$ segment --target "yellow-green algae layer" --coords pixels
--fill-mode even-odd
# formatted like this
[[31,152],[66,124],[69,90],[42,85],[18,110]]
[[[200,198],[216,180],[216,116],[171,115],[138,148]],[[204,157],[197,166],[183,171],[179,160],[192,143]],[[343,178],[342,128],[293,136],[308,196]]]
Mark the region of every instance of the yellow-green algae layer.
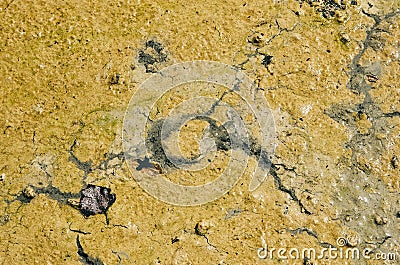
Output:
[[[399,221],[400,93],[399,82],[400,24],[399,1],[289,1],[91,1],[31,1],[9,0],[0,2],[0,112],[0,175],[0,264],[383,264],[383,260],[333,258],[317,259],[286,259],[275,255],[261,260],[256,253],[264,238],[269,248],[314,248],[318,251],[327,246],[338,247],[337,238],[347,238],[348,244],[340,249],[344,251],[352,247],[397,254],[397,259],[384,264],[397,264],[399,257]],[[187,207],[173,206],[153,198],[140,188],[120,157],[109,159],[122,151],[121,132],[124,112],[136,88],[155,71],[172,64],[191,60],[212,60],[239,67],[262,89],[274,115],[278,139],[271,173],[257,190],[249,193],[250,171],[246,171],[234,188],[220,199],[200,206]],[[88,184],[109,187],[118,199],[108,210],[108,224],[103,214],[84,218],[77,208],[79,197],[66,199],[63,194],[78,194]],[[205,125],[192,123],[181,133],[180,145],[189,157],[197,152],[184,148],[197,145],[195,140]],[[139,58],[140,51],[155,57],[145,46],[150,39],[162,44],[164,59],[147,66]],[[85,173],[71,157],[71,153],[80,161],[91,161],[93,169]],[[185,184],[208,181],[216,172],[181,181]],[[180,98],[172,96],[166,104],[160,104],[157,109],[166,113]],[[226,159],[218,156],[222,166]],[[179,182],[179,175],[170,177]],[[94,168],[107,160],[108,164]]]

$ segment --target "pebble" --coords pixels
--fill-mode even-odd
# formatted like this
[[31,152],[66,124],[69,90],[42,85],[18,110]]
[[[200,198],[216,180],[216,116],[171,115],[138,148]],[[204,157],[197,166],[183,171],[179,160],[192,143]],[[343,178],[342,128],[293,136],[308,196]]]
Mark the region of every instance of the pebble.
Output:
[[201,221],[196,224],[195,229],[196,234],[203,236],[206,234],[207,234],[208,230],[212,227],[211,223],[208,221]]
[[27,186],[23,191],[24,196],[30,199],[32,199],[36,197],[37,195],[35,191],[31,186]]
[[349,247],[356,247],[358,245],[359,241],[359,236],[354,232],[349,232],[346,237],[347,241],[348,242],[346,242]]
[[68,199],[67,202],[68,204],[77,209],[79,209],[79,204],[80,200],[78,199]]
[[396,155],[392,157],[391,162],[393,168],[396,169],[399,167],[399,160],[397,156]]
[[374,220],[377,225],[382,225],[387,224],[388,220],[386,217],[383,217],[377,214],[376,213]]
[[248,37],[248,42],[249,42],[254,45],[259,46],[263,45],[264,43],[265,45],[265,40],[264,33],[257,32],[259,33],[255,33]]

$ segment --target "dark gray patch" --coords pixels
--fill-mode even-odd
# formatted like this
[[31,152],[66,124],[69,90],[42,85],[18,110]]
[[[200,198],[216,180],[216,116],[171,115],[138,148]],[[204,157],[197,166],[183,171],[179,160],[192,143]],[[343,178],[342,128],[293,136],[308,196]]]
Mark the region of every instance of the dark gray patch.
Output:
[[[362,161],[378,161],[384,152],[387,145],[387,140],[379,135],[387,135],[393,127],[388,121],[388,118],[397,116],[398,112],[384,113],[378,103],[374,102],[370,92],[374,84],[379,81],[379,77],[381,73],[381,68],[378,61],[364,66],[360,63],[367,49],[371,48],[374,52],[378,52],[385,47],[385,42],[381,37],[381,32],[385,32],[383,23],[394,24],[395,21],[391,19],[400,14],[400,11],[391,12],[385,15],[379,16],[375,14],[369,14],[362,10],[363,14],[373,19],[375,22],[370,28],[366,30],[366,36],[362,43],[360,50],[353,58],[350,67],[349,75],[350,79],[346,87],[355,93],[364,95],[364,101],[360,104],[340,104],[332,106],[324,112],[330,117],[348,128],[352,135],[349,141],[344,146],[352,150],[352,154],[350,158],[343,157],[339,163],[344,169],[342,173],[346,179],[340,183],[338,190],[343,191],[341,198],[335,198],[337,204],[344,209],[352,209],[342,214],[345,216],[352,216],[352,218],[343,218],[346,223],[346,225],[357,231],[361,238],[365,238],[374,236],[378,238],[383,235],[394,234],[398,234],[398,230],[378,227],[372,231],[363,228],[374,222],[373,218],[368,219],[366,224],[360,225],[361,217],[370,215],[371,211],[381,207],[381,201],[391,195],[386,184],[382,181],[381,176],[375,173],[368,162]],[[357,125],[357,119],[361,117],[367,118],[372,126],[366,131],[360,131]],[[371,188],[379,192],[372,194],[366,194],[365,188]],[[368,200],[368,205],[360,199],[365,196]],[[361,247],[365,247],[367,243],[361,242]],[[396,211],[393,211],[393,215],[396,215]]]
[[305,257],[304,257],[303,261],[303,265],[314,265],[314,264],[309,258]]
[[91,172],[93,171],[92,167],[92,163],[91,161],[87,161],[83,162],[81,161],[74,155],[73,150],[77,143],[77,140],[75,139],[69,150],[70,158],[69,156],[69,161],[73,162],[80,170],[84,171],[85,176],[86,176]]
[[224,126],[225,125],[222,125],[218,126],[215,120],[205,116],[201,116],[196,119],[201,120],[208,122],[211,135],[214,139],[218,150],[228,151],[231,147],[231,140],[228,132]]
[[156,64],[159,63],[166,62],[167,58],[167,55],[164,49],[163,45],[155,40],[148,40],[145,45],[145,49],[139,50],[138,55],[138,62],[144,65],[146,69],[146,73],[153,73],[157,72],[157,69]]
[[154,165],[151,163],[149,158],[148,157],[144,157],[146,158],[142,160],[138,159],[136,160],[139,164],[136,168],[137,171],[139,171],[145,168],[149,168],[154,169]]
[[[164,151],[161,140],[161,135],[162,127],[164,122],[163,118],[153,122],[151,127],[148,132],[147,136],[145,140],[146,146],[151,155],[151,160],[159,164],[162,169],[169,167],[169,168],[173,168],[174,164],[169,160]],[[138,167],[141,169],[144,167]]]
[[26,204],[30,203],[33,198],[34,197],[30,197],[26,196],[27,195],[23,193],[25,192],[21,192],[15,199],[16,200],[22,202],[20,203]]
[[[305,214],[309,215],[311,214],[296,195],[294,190],[284,186],[281,179],[276,172],[278,166],[271,163],[269,155],[264,151],[262,149],[255,138],[249,136],[249,143],[247,144],[239,139],[231,139],[224,125],[218,126],[214,120],[205,116],[201,116],[196,119],[207,121],[209,123],[211,135],[213,136],[218,150],[228,151],[233,148],[239,148],[245,151],[249,155],[259,158],[259,166],[269,169],[270,174],[274,177],[277,188],[281,191],[290,195],[291,199],[297,203]],[[154,121],[147,134],[146,143],[147,149],[151,155],[151,161],[153,161],[160,165],[163,170],[166,167],[173,168],[174,166],[172,162],[167,157],[164,151],[161,140],[161,130],[164,122],[163,118],[158,120]],[[147,160],[139,161],[139,165],[137,169],[141,169],[150,164],[150,160],[146,161]],[[290,170],[294,172],[295,171],[284,166],[285,170]]]
[[153,48],[157,53],[161,53],[163,49],[163,48],[162,44],[161,44],[154,40],[151,40],[146,42],[146,47],[149,48]]
[[273,56],[268,55],[264,55],[264,57],[261,63],[263,65],[266,67],[268,67],[268,66],[272,61]]
[[228,219],[230,219],[236,216],[238,216],[241,212],[242,214],[242,209],[238,208],[236,209],[228,209],[225,216],[225,220]]
[[340,10],[344,10],[346,6],[342,4],[339,2],[331,0],[298,0],[301,6],[304,2],[305,2],[311,6],[315,6],[315,3],[319,3],[318,7],[316,9],[317,13],[321,13],[322,17],[327,18],[327,19],[335,17],[335,11]]
[[[165,153],[162,143],[161,134],[164,122],[164,119],[160,119],[153,122],[148,132],[145,143],[147,148],[151,155],[151,160],[159,164],[162,169],[167,168],[174,168],[175,166],[168,158]],[[215,120],[205,116],[201,116],[194,118],[197,120],[202,120],[208,122],[209,126],[210,133],[214,140],[218,150],[227,151],[231,148],[231,140],[228,132],[223,125],[218,126]],[[142,161],[137,161],[140,163],[136,170],[140,170],[145,167],[155,167],[150,162],[150,160],[146,161],[146,159]],[[170,132],[164,132],[167,134]]]

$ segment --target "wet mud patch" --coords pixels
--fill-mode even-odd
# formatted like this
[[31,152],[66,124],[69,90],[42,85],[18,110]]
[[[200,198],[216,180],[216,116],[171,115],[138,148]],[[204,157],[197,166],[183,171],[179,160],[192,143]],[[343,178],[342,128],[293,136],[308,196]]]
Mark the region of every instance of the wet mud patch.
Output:
[[[391,166],[392,157],[390,153],[397,153],[398,149],[390,151],[393,131],[396,131],[396,126],[390,118],[397,116],[396,112],[385,113],[371,95],[371,91],[381,82],[379,77],[384,73],[379,60],[372,61],[370,54],[375,53],[375,58],[385,51],[385,40],[381,36],[387,22],[394,23],[394,18],[400,15],[399,11],[381,15],[372,14],[362,11],[365,16],[373,19],[374,23],[366,32],[366,36],[363,42],[359,53],[355,55],[349,67],[349,81],[346,87],[354,92],[363,96],[363,102],[359,104],[339,104],[325,110],[325,114],[346,127],[351,133],[350,141],[345,144],[345,148],[349,150],[348,156],[342,158],[339,167],[344,168],[335,200],[342,210],[342,219],[344,224],[358,233],[361,246],[366,247],[373,243],[376,248],[385,251],[390,251],[390,240],[399,236],[398,231],[395,227],[397,209],[387,205],[395,205],[397,200],[395,193],[392,193],[390,187],[383,176]],[[368,242],[367,238],[374,238],[374,243]],[[389,158],[385,157],[389,151]],[[388,174],[393,174],[390,169]]]
[[[42,264],[173,264],[263,264],[280,260],[261,260],[256,254],[264,238],[270,247],[338,247],[336,240],[343,235],[348,241],[342,250],[367,246],[376,252],[391,251],[398,253],[399,187],[399,111],[397,87],[398,46],[394,45],[398,35],[398,15],[390,16],[397,8],[395,2],[375,1],[350,1],[283,1],[215,3],[192,4],[186,1],[177,3],[146,2],[136,5],[125,3],[74,3],[58,8],[50,3],[14,2],[4,4],[1,18],[3,46],[0,77],[2,101],[0,109],[4,115],[0,137],[3,144],[0,176],[1,201],[0,228],[0,263],[15,264],[37,263]],[[267,182],[254,192],[248,192],[245,179],[241,181],[221,199],[199,207],[176,207],[157,201],[140,189],[125,165],[125,155],[118,144],[121,115],[115,119],[101,118],[103,110],[121,112],[139,84],[171,60],[170,52],[187,61],[197,59],[221,61],[236,66],[252,78],[273,107],[279,130],[278,150],[273,158],[265,157],[272,164]],[[235,149],[245,150],[252,160],[261,154],[258,138],[250,139],[248,145],[219,137],[230,124],[195,120],[211,128],[221,159]],[[179,100],[177,95],[161,102],[149,123],[148,149],[157,149],[160,124],[170,107]],[[137,162],[137,170],[152,170],[154,174],[177,171],[163,152],[151,150],[151,156]],[[87,219],[79,210],[80,191],[92,185],[100,188],[94,196],[83,196],[97,205]],[[113,198],[100,191],[109,187],[118,199],[108,208],[110,223],[104,222],[102,214]],[[198,155],[184,145],[186,157],[195,159]],[[306,264],[317,264],[318,260],[306,258],[297,261]],[[158,36],[157,42],[144,42],[152,36]],[[331,260],[331,264],[344,264],[344,260]],[[226,91],[219,91],[213,96],[220,97]],[[194,181],[205,176],[193,175]],[[37,157],[52,156],[46,161]],[[217,167],[208,176],[219,172]],[[189,131],[184,139],[192,137]]]

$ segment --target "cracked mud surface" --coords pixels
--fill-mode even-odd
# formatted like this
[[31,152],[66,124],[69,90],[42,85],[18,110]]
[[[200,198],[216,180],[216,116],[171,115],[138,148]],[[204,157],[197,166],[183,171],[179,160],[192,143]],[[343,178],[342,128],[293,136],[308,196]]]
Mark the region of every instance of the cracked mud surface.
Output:
[[[396,265],[399,259],[400,217],[400,94],[399,90],[400,50],[400,1],[290,1],[256,2],[220,1],[213,3],[155,1],[94,3],[71,2],[60,4],[8,1],[0,3],[1,146],[0,167],[0,264],[383,264],[383,260],[321,259],[300,258],[295,260],[260,258],[256,254],[264,241],[272,248],[320,248],[338,247],[339,237],[347,240],[344,250],[354,247],[371,249],[375,253],[395,253],[397,260],[384,263]],[[176,170],[160,148],[159,128],[165,115],[198,87],[182,86],[162,97],[151,113],[147,143],[152,151],[152,158],[138,161],[137,169],[165,174],[172,181],[186,185],[200,184],[214,179],[226,166],[229,150],[240,147],[250,156],[250,162],[235,187],[219,199],[201,206],[189,207],[172,206],[155,199],[140,188],[127,168],[121,141],[122,120],[131,96],[143,81],[166,66],[191,60],[214,60],[236,67],[248,75],[264,94],[274,115],[277,134],[277,146],[273,157],[264,161],[271,165],[266,181],[255,191],[248,191],[255,156],[260,155],[259,131],[254,131],[249,146],[236,145],[227,138],[225,126],[204,118],[193,120],[183,128],[179,141],[183,154],[191,159],[199,156],[199,139],[206,128],[217,144],[216,158],[211,167],[201,174],[185,174]],[[214,86],[213,95],[230,104],[243,105],[228,89]]]

